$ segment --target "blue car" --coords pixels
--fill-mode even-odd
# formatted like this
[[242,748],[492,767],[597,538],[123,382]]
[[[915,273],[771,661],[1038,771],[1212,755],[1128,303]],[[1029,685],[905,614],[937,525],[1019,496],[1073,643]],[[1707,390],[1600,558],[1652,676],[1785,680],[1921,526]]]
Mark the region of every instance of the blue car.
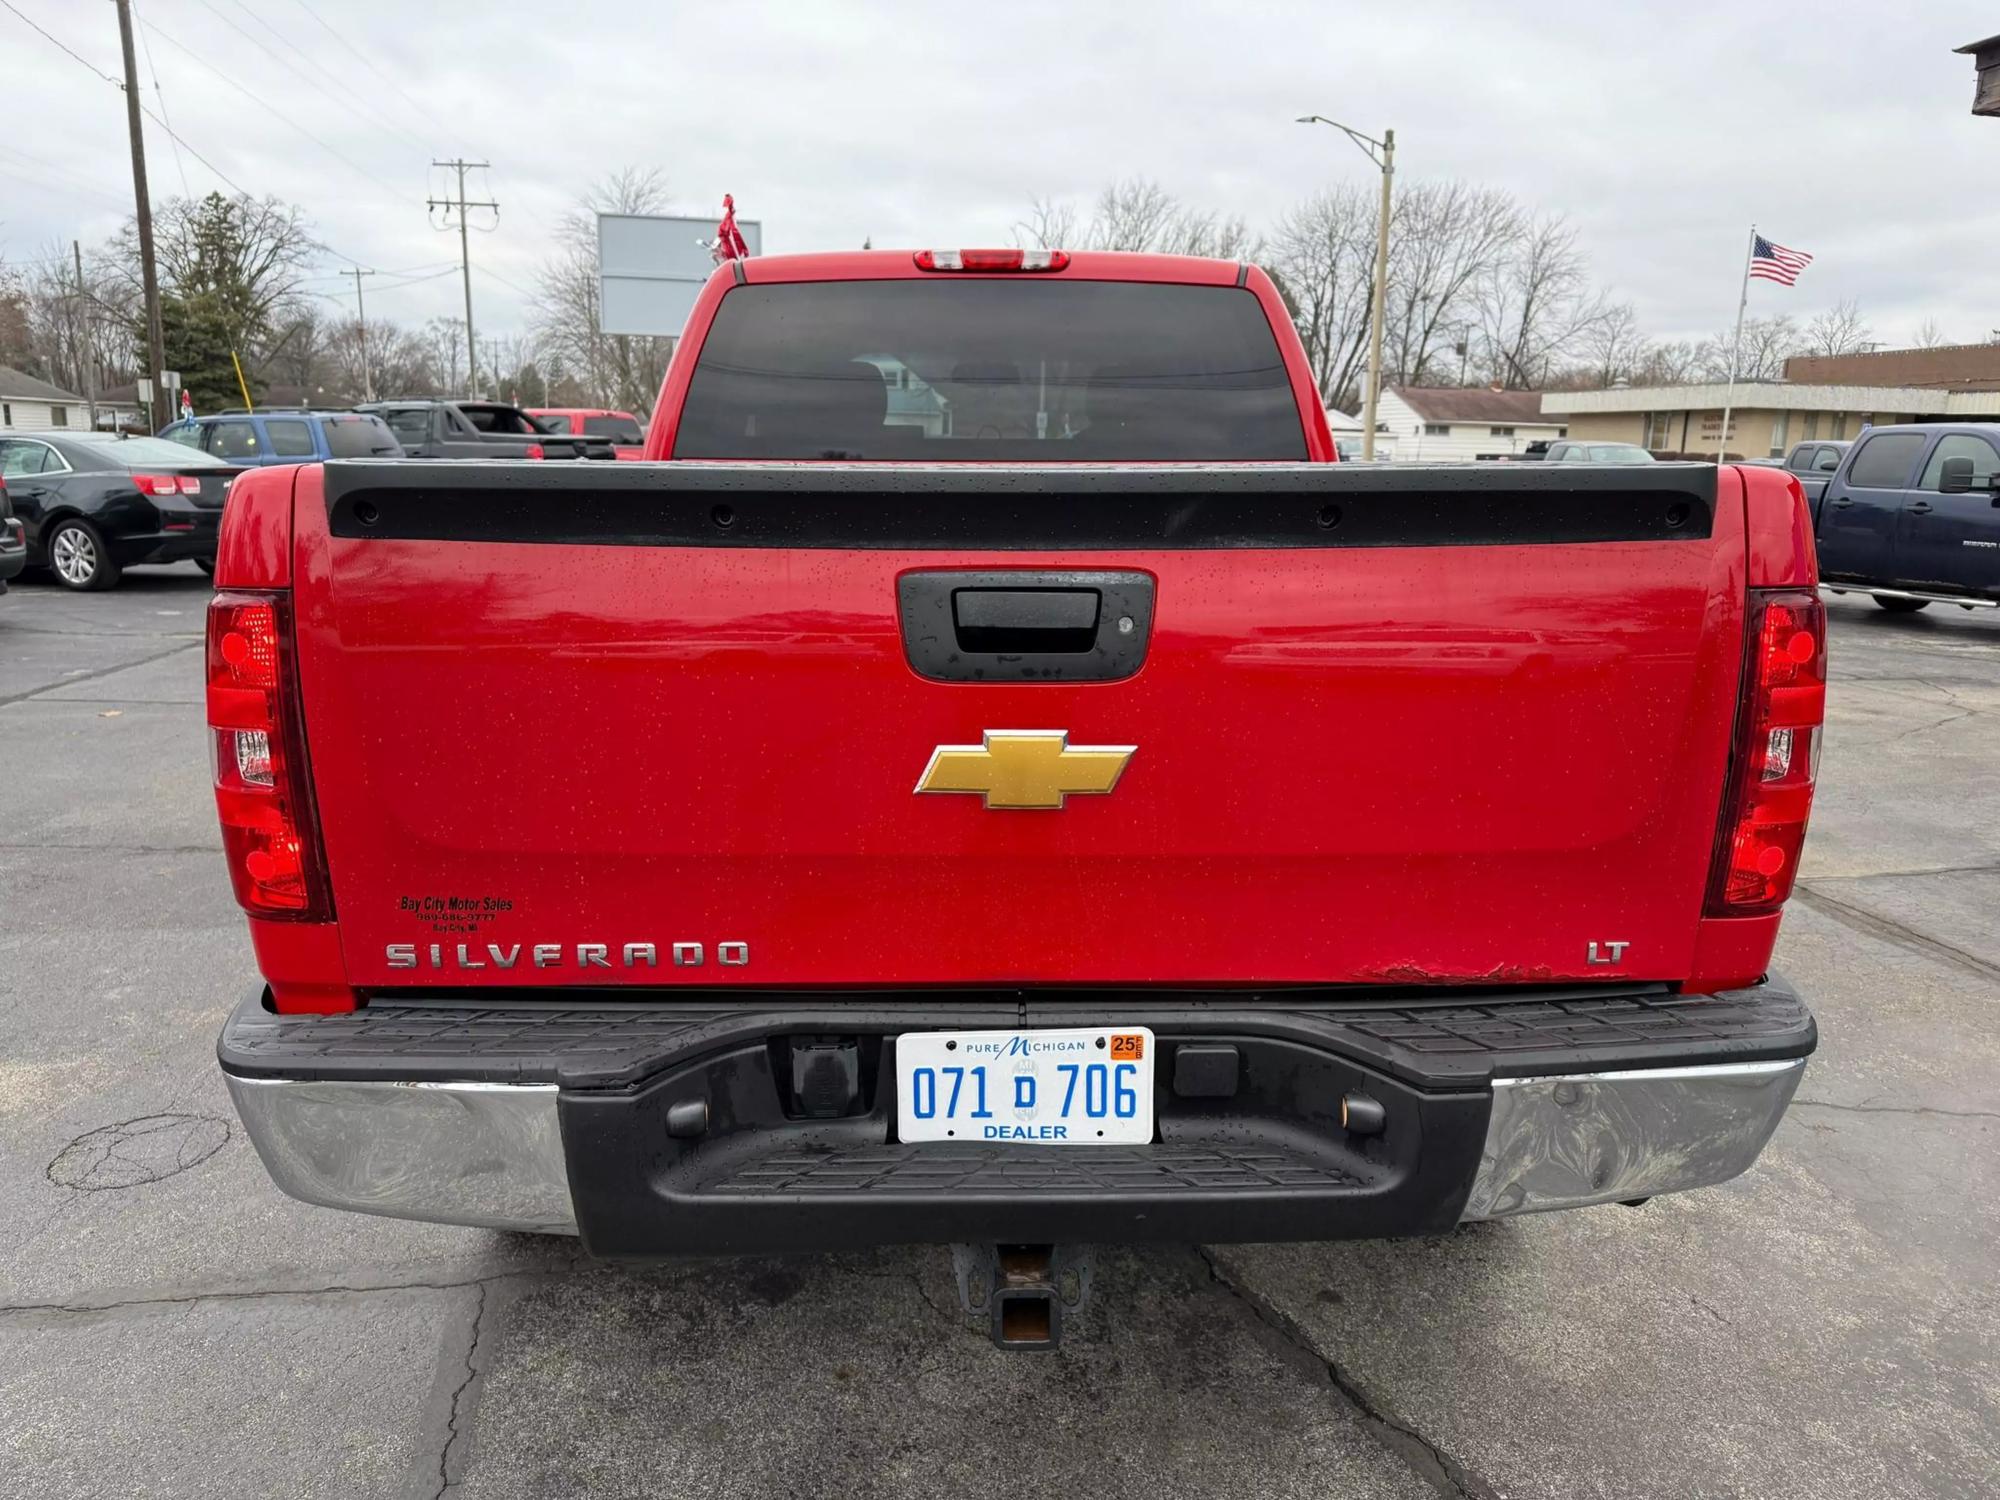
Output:
[[251,412],[226,412],[179,421],[164,428],[158,436],[244,467],[319,461],[336,458],[403,457],[403,449],[388,426],[377,416],[358,412],[260,408]]

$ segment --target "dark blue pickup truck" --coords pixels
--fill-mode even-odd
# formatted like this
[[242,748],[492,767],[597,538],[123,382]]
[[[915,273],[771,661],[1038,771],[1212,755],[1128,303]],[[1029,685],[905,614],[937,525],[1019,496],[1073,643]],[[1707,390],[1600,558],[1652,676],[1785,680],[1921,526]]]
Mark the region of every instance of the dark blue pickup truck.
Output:
[[1932,602],[1955,603],[1967,608],[2000,606],[2000,424],[1939,423],[1877,427],[1853,443],[1813,508],[1822,580],[1836,592],[1866,592],[1886,609],[1903,613],[1922,609]]

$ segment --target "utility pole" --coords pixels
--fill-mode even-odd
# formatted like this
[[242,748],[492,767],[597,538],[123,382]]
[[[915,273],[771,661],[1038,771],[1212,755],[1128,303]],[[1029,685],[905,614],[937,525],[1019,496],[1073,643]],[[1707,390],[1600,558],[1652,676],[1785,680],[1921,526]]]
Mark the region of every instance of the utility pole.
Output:
[[448,227],[451,211],[456,208],[461,242],[461,258],[465,305],[466,336],[468,359],[468,396],[478,396],[472,296],[470,277],[467,210],[471,207],[491,209],[497,214],[500,205],[493,201],[468,201],[465,196],[465,177],[468,170],[489,168],[490,162],[457,158],[447,161],[432,160],[432,166],[452,168],[458,177],[456,199],[427,199],[427,208],[445,210]]
[[94,433],[97,428],[97,414],[95,396],[95,373],[93,367],[94,341],[83,334],[84,306],[88,299],[84,283],[79,240],[72,239],[76,279],[78,338],[79,347],[78,362],[83,382],[90,428]]
[[368,351],[362,284],[362,278],[377,273],[371,269],[357,267],[340,274],[354,278],[356,292],[360,350],[363,368],[364,386],[364,400],[371,402],[375,399],[372,383],[372,368]]
[[149,375],[154,398],[148,405],[149,428],[157,430],[157,402],[163,393],[162,376],[165,366],[164,335],[154,245],[152,220],[145,162],[140,95],[137,80],[130,0],[115,0],[120,32],[135,200],[135,214],[141,261],[142,285],[148,340]]
[[1336,121],[1317,115],[1298,117],[1296,123],[1323,123],[1341,131],[1378,166],[1381,174],[1380,205],[1372,302],[1368,386],[1365,400],[1363,450],[1364,458],[1372,460],[1375,452],[1377,416],[1381,381],[1381,363],[1391,211],[1391,192],[1394,168],[1394,131],[1385,129],[1382,140],[1377,140]]

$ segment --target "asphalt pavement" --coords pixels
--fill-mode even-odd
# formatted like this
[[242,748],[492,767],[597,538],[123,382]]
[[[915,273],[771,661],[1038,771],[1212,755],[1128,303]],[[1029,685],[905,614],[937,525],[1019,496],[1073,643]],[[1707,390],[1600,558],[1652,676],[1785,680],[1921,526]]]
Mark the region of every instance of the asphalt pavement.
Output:
[[1002,1354],[962,1322],[943,1250],[626,1269],[592,1265],[567,1241],[363,1218],[293,1203],[273,1190],[235,1120],[213,1060],[214,1035],[255,971],[219,855],[203,742],[200,635],[207,580],[186,567],[132,570],[116,593],[82,597],[30,582],[0,600],[0,1496],[1147,1496],[1990,1496],[2000,1491],[2000,661],[2000,618],[1948,608],[1894,618],[1855,598],[1832,602],[1834,686],[1806,877],[1778,955],[1819,1013],[1823,1041],[1791,1113],[1758,1167],[1731,1184],[1679,1197],[1467,1228],[1440,1240],[1106,1253],[1091,1302],[1055,1354]]

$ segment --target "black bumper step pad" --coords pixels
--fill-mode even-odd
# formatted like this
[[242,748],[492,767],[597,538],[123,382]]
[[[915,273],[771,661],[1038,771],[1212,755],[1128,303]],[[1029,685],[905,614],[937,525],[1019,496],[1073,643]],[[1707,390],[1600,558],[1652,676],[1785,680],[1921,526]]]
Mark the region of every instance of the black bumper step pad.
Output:
[[1658,985],[1519,991],[1451,991],[1367,999],[1339,989],[1260,991],[942,991],[844,995],[821,992],[715,991],[658,993],[641,1002],[513,992],[506,997],[384,997],[351,1014],[283,1017],[266,1010],[261,989],[245,999],[225,1025],[218,1049],[223,1068],[245,1077],[559,1084],[570,1089],[628,1088],[697,1057],[773,1035],[890,1035],[909,1030],[1135,1025],[1186,1038],[1254,1034],[1291,1040],[1361,1061],[1421,1088],[1478,1089],[1497,1077],[1767,1060],[1809,1055],[1817,1041],[1812,1015],[1789,985],[1775,975],[1759,986],[1708,996],[1683,996]]

